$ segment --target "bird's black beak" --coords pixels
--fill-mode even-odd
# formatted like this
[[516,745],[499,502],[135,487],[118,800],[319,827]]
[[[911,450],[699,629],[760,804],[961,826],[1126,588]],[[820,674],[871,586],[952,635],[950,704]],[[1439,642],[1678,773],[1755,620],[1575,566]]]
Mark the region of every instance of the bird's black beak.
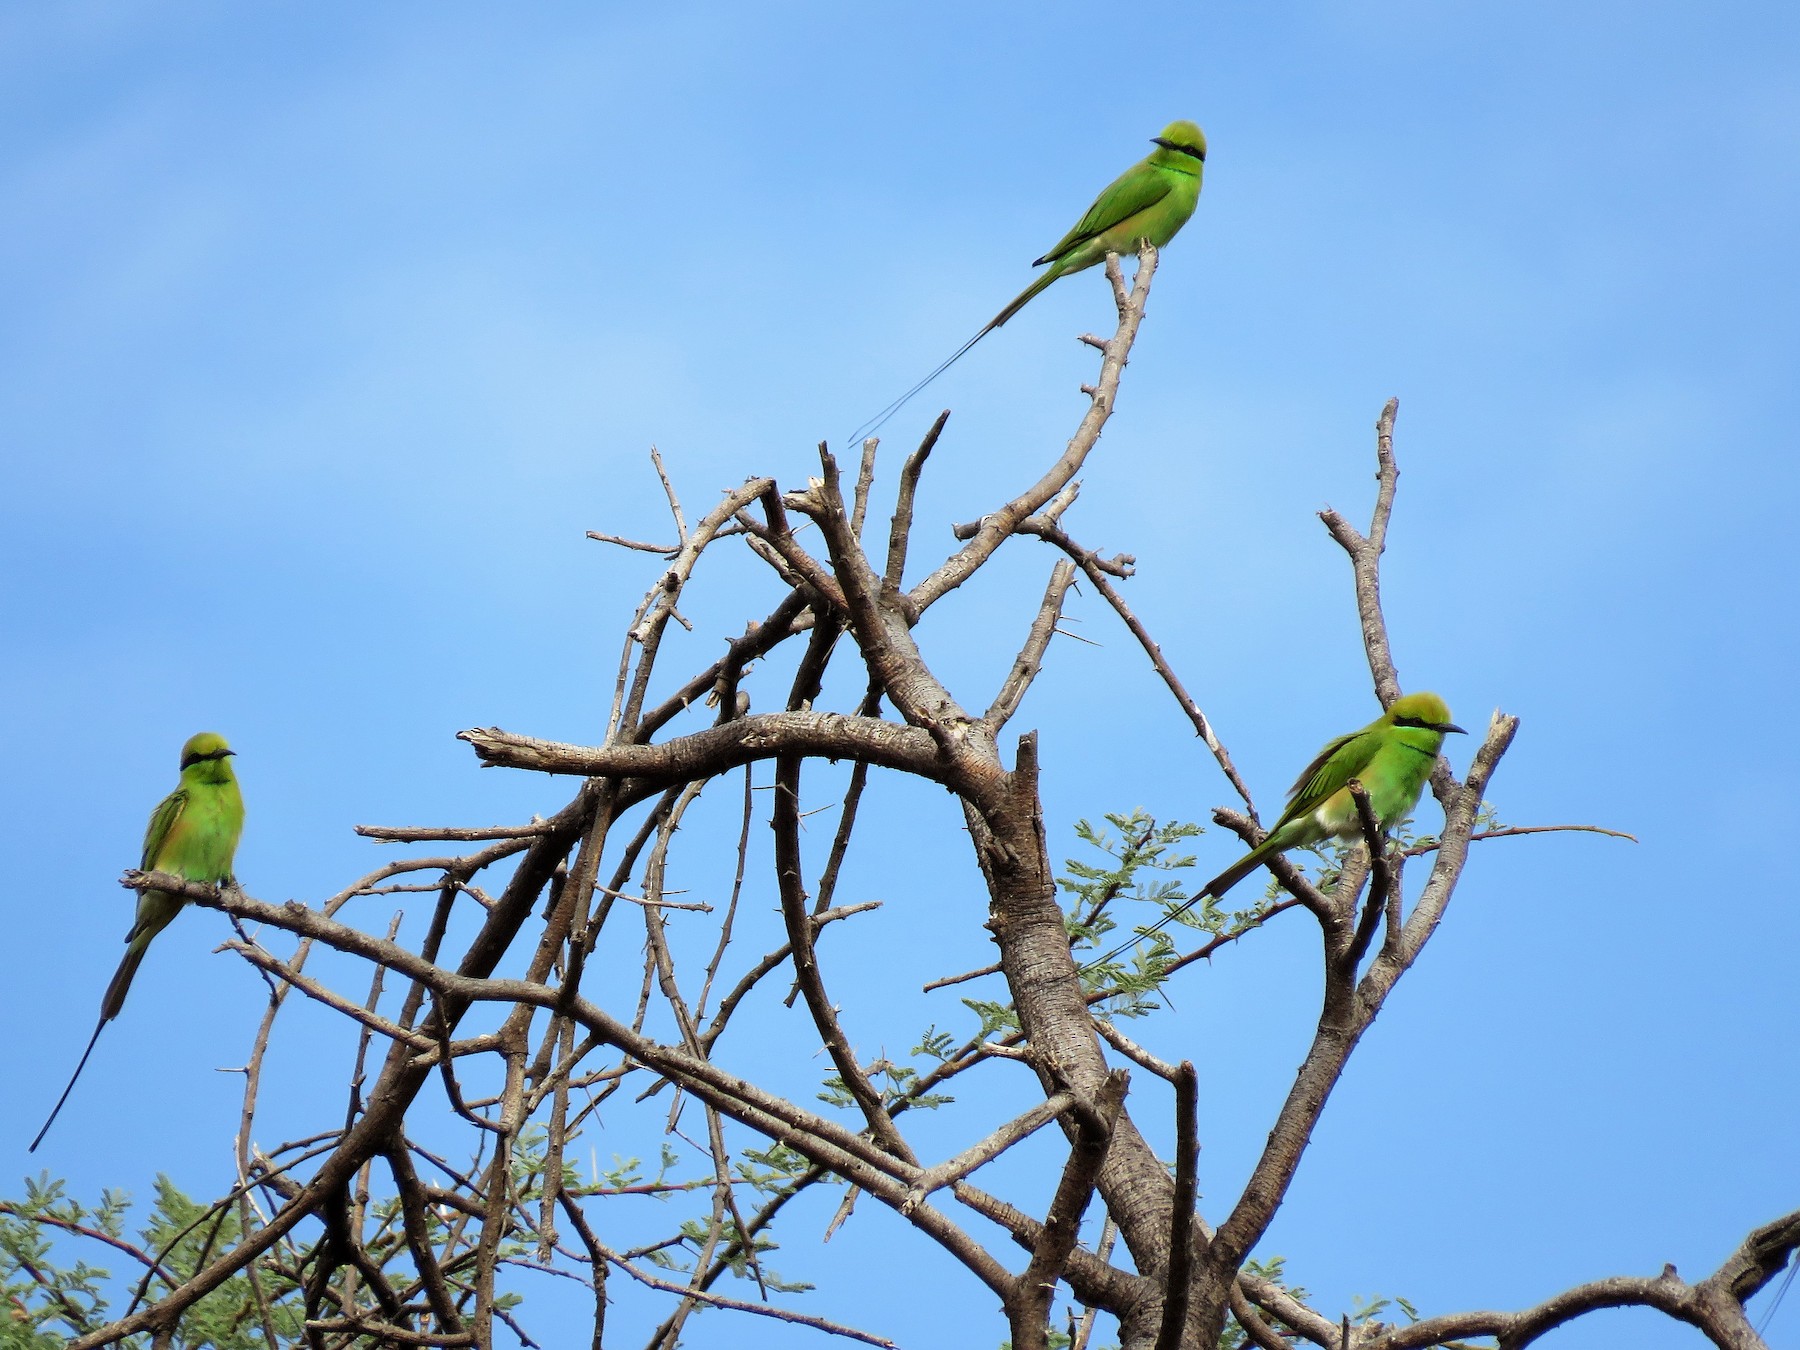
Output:
[[235,757],[235,751],[230,749],[226,749],[221,752],[221,757]]
[[1450,733],[1467,734],[1464,728],[1453,724],[1438,724],[1433,727],[1442,733]]
[[1173,150],[1182,148],[1175,143],[1165,138],[1159,136],[1151,139],[1153,143],[1165,148]]

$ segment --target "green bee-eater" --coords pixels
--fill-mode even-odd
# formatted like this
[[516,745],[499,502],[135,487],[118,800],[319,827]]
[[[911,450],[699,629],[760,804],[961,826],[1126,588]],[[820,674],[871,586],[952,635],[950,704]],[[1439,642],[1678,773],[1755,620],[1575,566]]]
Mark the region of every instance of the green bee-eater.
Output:
[[[235,754],[221,735],[204,731],[191,737],[182,748],[179,786],[159,803],[149,821],[143,846],[140,870],[168,873],[212,885],[229,881],[244,814],[239,786],[229,760]],[[174,918],[185,902],[180,896],[147,889],[139,894],[134,924],[126,936],[127,950],[103,996],[98,1023],[73,1076],[29,1150],[34,1151],[47,1133],[81,1073],[104,1025],[119,1013],[136,972],[151,942]]]
[[1360,782],[1384,831],[1391,828],[1410,814],[1430,776],[1446,734],[1465,730],[1451,722],[1446,701],[1432,692],[1402,695],[1383,715],[1361,729],[1329,742],[1295,782],[1285,809],[1263,841],[1211,881],[1193,897],[1132,940],[1089,965],[1098,965],[1120,954],[1140,938],[1160,930],[1206,897],[1220,897],[1273,855],[1331,838],[1358,839],[1361,829],[1349,782]]
[[1115,179],[1060,241],[1032,264],[1048,269],[939,366],[852,436],[853,442],[873,432],[994,329],[1000,327],[1058,278],[1099,264],[1109,254],[1132,254],[1146,240],[1160,248],[1171,240],[1197,209],[1207,149],[1204,134],[1195,122],[1178,119],[1151,140],[1158,148]]

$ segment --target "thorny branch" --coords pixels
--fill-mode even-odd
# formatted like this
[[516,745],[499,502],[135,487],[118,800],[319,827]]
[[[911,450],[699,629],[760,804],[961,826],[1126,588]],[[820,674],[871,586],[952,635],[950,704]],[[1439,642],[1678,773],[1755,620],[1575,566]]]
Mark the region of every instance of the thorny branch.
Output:
[[[595,746],[485,729],[461,732],[482,764],[576,779],[566,805],[518,826],[358,827],[380,842],[474,845],[473,851],[390,861],[317,905],[274,903],[165,875],[127,873],[126,886],[162,889],[265,930],[226,943],[268,980],[269,1000],[254,1037],[234,1151],[238,1184],[193,1226],[217,1236],[191,1271],[177,1275],[163,1254],[128,1249],[158,1280],[154,1300],[94,1329],[63,1308],[82,1348],[143,1334],[165,1345],[200,1300],[230,1294],[271,1346],[303,1301],[307,1344],[493,1345],[496,1321],[532,1345],[508,1286],[524,1270],[580,1281],[592,1294],[592,1346],[603,1343],[613,1270],[672,1307],[650,1344],[670,1347],[697,1309],[762,1317],[878,1346],[906,1322],[861,1329],[792,1308],[773,1245],[795,1199],[822,1185],[847,1188],[832,1230],[852,1233],[855,1196],[887,1208],[999,1298],[1016,1346],[1045,1346],[1061,1289],[1080,1305],[1079,1346],[1107,1311],[1133,1350],[1212,1350],[1228,1316],[1263,1350],[1300,1338],[1329,1350],[1413,1350],[1479,1336],[1514,1350],[1591,1309],[1639,1302],[1694,1325],[1727,1350],[1760,1347],[1742,1307],[1800,1248],[1800,1213],[1758,1228],[1713,1276],[1690,1286],[1674,1274],[1593,1281],[1524,1311],[1451,1314],[1397,1329],[1335,1321],[1249,1268],[1353,1049],[1444,918],[1473,840],[1572,827],[1475,827],[1484,794],[1518,724],[1497,713],[1462,782],[1440,760],[1432,780],[1446,819],[1437,840],[1392,850],[1360,794],[1365,839],[1324,886],[1284,858],[1270,868],[1288,892],[1147,976],[1153,988],[1293,908],[1318,920],[1323,960],[1316,1032],[1248,1180],[1215,1230],[1197,1210],[1198,1078],[1193,1063],[1168,1064],[1104,1018],[1109,991],[1082,988],[1049,861],[1034,733],[1004,758],[998,735],[1026,706],[1078,577],[1091,584],[1140,648],[1246,808],[1251,796],[1202,708],[1118,585],[1135,574],[1131,555],[1101,558],[1062,526],[1114,405],[1156,267],[1146,246],[1132,284],[1107,260],[1119,321],[1111,338],[1086,338],[1101,360],[1075,435],[1034,482],[957,533],[958,547],[906,587],[921,476],[948,423],[944,413],[900,469],[879,557],[863,546],[877,491],[878,445],[865,443],[848,495],[835,458],[821,446],[820,475],[797,492],[751,477],[690,525],[661,454],[651,452],[677,542],[667,547],[595,531],[593,538],[664,557],[626,632]],[[903,891],[841,903],[865,790],[885,771],[949,790],[962,812],[988,898],[984,918],[1010,1000],[972,1037],[933,1039],[901,1063],[856,1041],[885,1011],[872,984],[826,962],[826,928],[867,949],[880,914],[917,931],[979,920]],[[1062,552],[984,714],[972,715],[930,664],[920,620],[1020,535]],[[291,989],[355,1030],[348,1110],[328,1128],[265,1150],[255,1142],[266,1057]],[[778,578],[778,603],[667,693],[665,638],[688,588],[720,548]],[[1346,553],[1375,692],[1385,706],[1401,691],[1379,590],[1397,479],[1392,401],[1378,423],[1376,502],[1366,534],[1327,510],[1325,528]],[[1009,1116],[930,1162],[912,1126],[952,1079],[977,1071],[1015,1092]],[[745,771],[728,885],[679,860],[679,834],[715,778]],[[1033,1139],[1050,1143],[1066,1145],[1055,1193],[1012,1199],[974,1184],[974,1173]],[[1110,1053],[1175,1088],[1174,1175],[1139,1133]],[[828,1076],[827,1109],[741,1073],[750,1048]],[[359,900],[398,891],[429,899],[418,933],[396,916],[383,937],[349,921]],[[749,712],[751,685],[797,636],[808,635],[786,693]],[[645,1243],[633,1200],[693,1195],[700,1204]],[[766,790],[774,866],[759,882],[750,826]],[[657,1111],[659,1166],[615,1156]],[[765,1041],[790,979],[805,1019]],[[425,1127],[466,1139],[458,1161],[419,1142]],[[340,993],[344,959],[368,963],[366,996]],[[1408,903],[1404,861],[1429,854],[1431,873]],[[1105,1213],[1097,1244],[1081,1244],[1081,1216],[1096,1200]],[[1254,813],[1215,817],[1248,840],[1261,837]],[[838,761],[849,761],[845,787],[809,804]],[[809,842],[808,819],[836,804],[836,823]],[[307,967],[320,943],[340,960],[324,973]],[[824,706],[849,678],[848,712]],[[993,1249],[991,1224],[1025,1255]],[[120,1242],[38,1213],[29,1219]],[[736,1276],[754,1298],[719,1293]]]

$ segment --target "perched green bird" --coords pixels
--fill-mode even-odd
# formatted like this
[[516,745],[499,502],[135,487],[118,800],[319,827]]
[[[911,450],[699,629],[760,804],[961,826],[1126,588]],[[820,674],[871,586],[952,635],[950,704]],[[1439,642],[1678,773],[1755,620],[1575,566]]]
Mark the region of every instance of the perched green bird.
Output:
[[[229,760],[234,754],[223,737],[208,731],[191,736],[182,749],[179,786],[159,803],[147,824],[140,870],[169,873],[197,882],[217,884],[231,880],[233,860],[245,816],[239,786]],[[174,918],[185,902],[182,897],[157,890],[140,892],[134,924],[126,936],[127,950],[103,996],[98,1023],[81,1060],[47,1121],[29,1148],[34,1152],[62,1108],[81,1073],[104,1025],[119,1013],[136,972],[151,942]]]
[[1171,240],[1196,210],[1207,151],[1204,134],[1195,122],[1178,119],[1152,139],[1157,149],[1121,174],[1098,197],[1072,229],[1032,265],[1048,269],[938,367],[851,436],[852,443],[876,430],[992,330],[1001,326],[1059,277],[1100,264],[1108,254],[1132,254],[1146,240],[1160,248]]
[[1465,731],[1451,721],[1446,701],[1432,692],[1400,696],[1386,712],[1365,727],[1329,742],[1306,768],[1293,787],[1286,807],[1263,841],[1211,881],[1193,897],[1132,939],[1082,969],[1110,961],[1142,938],[1160,930],[1206,897],[1220,897],[1272,856],[1333,837],[1349,840],[1360,837],[1361,828],[1354,800],[1348,786],[1353,779],[1361,784],[1384,831],[1404,819],[1416,804],[1436,762],[1445,734]]

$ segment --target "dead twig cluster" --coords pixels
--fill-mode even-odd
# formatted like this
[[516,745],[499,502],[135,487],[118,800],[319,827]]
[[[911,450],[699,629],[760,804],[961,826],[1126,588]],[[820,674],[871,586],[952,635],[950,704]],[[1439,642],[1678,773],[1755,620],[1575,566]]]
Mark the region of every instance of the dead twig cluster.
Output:
[[[646,1346],[672,1350],[698,1311],[767,1318],[881,1346],[905,1325],[852,1326],[807,1313],[769,1262],[778,1221],[796,1198],[824,1185],[843,1188],[834,1232],[861,1200],[888,1208],[995,1294],[1017,1350],[1045,1348],[1059,1290],[1073,1298],[1073,1343],[1086,1346],[1098,1311],[1117,1317],[1124,1346],[1216,1347],[1228,1317],[1266,1350],[1303,1340],[1327,1350],[1412,1350],[1485,1335],[1514,1348],[1591,1309],[1637,1302],[1692,1323],[1730,1350],[1760,1345],[1741,1308],[1800,1245],[1800,1214],[1761,1228],[1709,1279],[1603,1279],[1521,1312],[1453,1314],[1398,1328],[1333,1321],[1246,1265],[1279,1209],[1323,1109],[1357,1044],[1444,919],[1474,840],[1531,831],[1483,821],[1480,806],[1518,722],[1496,713],[1463,780],[1441,760],[1432,781],[1445,824],[1432,843],[1392,849],[1363,799],[1364,840],[1322,884],[1280,859],[1271,868],[1290,894],[1157,966],[1165,979],[1292,908],[1310,912],[1321,936],[1321,1002],[1314,1035],[1247,1183],[1209,1222],[1197,1203],[1199,1072],[1139,1047],[1104,1014],[1116,987],[1080,978],[1046,843],[1035,733],[1003,740],[1045,664],[1072,588],[1085,579],[1140,645],[1249,814],[1218,815],[1247,839],[1259,836],[1249,792],[1208,719],[1118,588],[1134,561],[1088,550],[1062,524],[1114,405],[1156,268],[1147,246],[1131,286],[1108,260],[1118,316],[1073,438],[1032,484],[957,533],[959,545],[907,586],[917,488],[946,419],[901,466],[883,548],[863,546],[877,478],[876,443],[865,444],[851,485],[823,445],[817,475],[797,491],[754,476],[690,524],[659,455],[675,543],[592,537],[664,559],[626,631],[599,744],[573,745],[487,727],[460,733],[482,764],[571,779],[567,802],[527,824],[487,829],[358,827],[381,842],[478,846],[387,863],[319,904],[274,903],[157,874],[127,876],[257,926],[227,943],[267,980],[268,1006],[253,1039],[236,1139],[237,1185],[198,1222],[230,1213],[234,1233],[180,1280],[145,1250],[140,1297],[105,1327],[78,1327],[78,1349],[145,1334],[164,1345],[194,1306],[239,1277],[266,1344],[491,1346],[501,1334],[538,1345],[505,1293],[525,1271],[578,1281],[592,1293],[591,1345],[602,1345],[617,1274],[665,1301]],[[870,1034],[851,972],[826,959],[826,939],[876,907],[836,895],[872,769],[936,783],[959,805],[986,894],[995,965],[1007,985],[1005,1017],[962,1042],[933,1044],[926,1072],[859,1050]],[[991,697],[970,702],[940,680],[917,637],[920,621],[1019,535],[1047,541],[1060,555]],[[263,1068],[279,1015],[297,992],[356,1026],[356,1050],[341,1111],[307,1137],[264,1150],[255,1143]],[[778,603],[657,702],[664,638],[703,559],[720,547],[746,551],[780,581]],[[1328,510],[1325,526],[1348,555],[1375,691],[1385,705],[1401,691],[1380,603],[1379,568],[1397,483],[1391,402],[1378,425],[1378,498],[1366,536]],[[781,1049],[796,1064],[821,1056],[830,1106],[748,1080],[718,1059],[748,1006],[787,992],[809,1029]],[[729,892],[678,899],[668,880],[679,831],[706,791],[744,772]],[[1016,1110],[938,1162],[925,1155],[908,1121],[971,1072],[1008,1073]],[[1060,1177],[1048,1197],[1007,1198],[975,1184],[979,1169],[1054,1125],[1062,1138]],[[669,1147],[663,1169],[581,1167],[579,1142],[598,1136],[604,1122],[654,1113]],[[779,941],[742,956],[757,787],[766,785]],[[825,760],[851,763],[822,867],[811,875],[803,807]],[[391,892],[432,897],[422,936],[349,922],[351,907]],[[368,964],[367,985],[345,994],[307,969],[318,945]],[[693,1202],[648,1242],[622,1205],[651,1194]],[[1170,1111],[1177,1148],[1172,1171],[1141,1135],[1133,1111]],[[749,712],[748,683],[794,652],[788,686]],[[843,712],[820,707],[833,663],[849,663],[857,695]],[[675,924],[711,924],[704,965]],[[1429,853],[1430,870],[1409,901],[1406,864]],[[634,979],[614,977],[621,952],[642,950]],[[1082,1243],[1082,1219],[1099,1207],[1098,1241]],[[296,939],[285,953],[264,943],[271,930]]]

